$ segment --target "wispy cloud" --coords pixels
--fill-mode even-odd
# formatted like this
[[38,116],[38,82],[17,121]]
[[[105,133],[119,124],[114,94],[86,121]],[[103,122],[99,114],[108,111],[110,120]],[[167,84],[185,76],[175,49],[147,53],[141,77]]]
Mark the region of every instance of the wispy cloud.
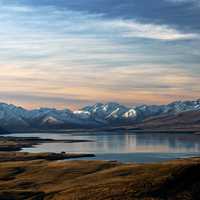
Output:
[[167,1],[177,3],[184,3],[188,2],[191,3],[195,2],[199,2],[199,0],[165,0]]
[[200,1],[198,0],[164,0],[166,1],[177,4],[191,4],[197,7],[194,8],[200,8]]
[[166,25],[147,24],[136,22],[138,21],[119,20],[118,21],[114,21],[108,22],[106,23],[115,29],[121,29],[123,33],[121,34],[125,37],[135,37],[151,39],[164,40],[170,40],[168,41],[190,39],[199,38],[199,34],[193,33],[185,33],[175,29]]
[[[65,102],[73,105],[71,99],[77,98],[76,104],[82,105],[89,101],[94,102],[100,100],[105,101],[114,100],[128,103],[141,101],[151,102],[156,101],[154,99],[159,102],[173,99],[178,92],[184,97],[188,97],[187,92],[193,90],[189,95],[194,96],[199,92],[198,88],[194,88],[192,85],[200,80],[194,75],[198,72],[200,50],[194,47],[199,45],[199,34],[191,31],[186,32],[177,27],[161,24],[142,22],[136,19],[110,18],[105,18],[103,14],[92,14],[87,12],[70,10],[66,8],[62,9],[52,6],[33,7],[14,4],[1,4],[0,11],[0,27],[0,65],[1,69],[0,78],[0,93],[5,96],[0,99],[15,99],[19,101],[29,102],[32,97],[31,104],[41,98],[55,104],[57,100],[60,106]],[[171,98],[166,99],[167,93]]]

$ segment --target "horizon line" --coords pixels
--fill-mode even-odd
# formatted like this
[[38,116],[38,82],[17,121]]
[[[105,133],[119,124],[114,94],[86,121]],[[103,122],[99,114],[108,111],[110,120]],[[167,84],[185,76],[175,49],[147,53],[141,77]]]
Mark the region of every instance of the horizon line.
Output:
[[68,109],[70,108],[66,106],[66,107],[62,109],[57,107],[46,107],[40,106],[42,107],[29,108],[25,106],[17,104],[16,102],[16,104],[12,103],[7,103],[3,101],[0,101],[0,105],[3,104],[11,106],[13,106],[24,109],[30,111],[34,110],[47,109],[63,110],[67,109],[71,111],[77,111],[83,109],[84,107],[98,105],[96,104],[100,104],[104,105],[113,103],[116,104],[127,107],[128,108],[130,108],[142,106],[158,106],[167,105],[178,102],[185,102],[190,101],[188,102],[196,101],[200,101],[200,98],[196,98],[198,99],[194,99],[180,100],[172,101],[165,104],[161,103],[162,104],[157,103],[159,104],[151,104],[145,103],[147,104],[141,104],[129,106],[126,104],[121,103],[119,102],[109,101],[104,103],[102,102],[98,102],[91,104],[93,103],[84,106],[77,109]]

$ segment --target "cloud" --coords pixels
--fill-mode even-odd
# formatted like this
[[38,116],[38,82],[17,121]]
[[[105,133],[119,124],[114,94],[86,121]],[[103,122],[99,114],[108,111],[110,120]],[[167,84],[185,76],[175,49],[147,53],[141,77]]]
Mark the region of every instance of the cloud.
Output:
[[184,4],[187,3],[185,4],[190,4],[194,5],[198,7],[200,6],[200,1],[198,0],[164,0],[171,3],[180,4]]
[[48,96],[40,94],[29,93],[23,94],[25,93],[16,92],[12,91],[14,92],[0,92],[0,101],[4,101],[11,104],[18,104],[19,106],[23,103],[24,106],[30,109],[45,107],[49,107],[54,108],[59,107],[64,109],[68,108],[67,105],[71,105],[70,106],[72,109],[77,107],[77,105],[82,105],[82,106],[92,101],[90,100],[84,99],[80,99],[75,96],[61,97],[52,96]]
[[195,2],[199,2],[199,0],[167,0],[165,1],[176,3],[189,3],[187,2],[191,3]]
[[[122,37],[131,37],[164,40],[169,40],[190,39],[195,38],[200,36],[196,33],[186,33],[169,26],[169,25],[146,23],[142,23],[138,21],[134,20],[118,19],[107,19],[103,18],[103,14],[89,14],[85,12],[71,11],[66,9],[64,10],[57,10],[53,7],[48,7],[36,8],[25,6],[13,6],[1,6],[1,18],[5,17],[7,19],[16,17],[15,21],[21,30],[23,24],[37,31],[38,29],[46,31],[48,29],[59,28],[54,30],[54,33],[61,34],[61,38],[64,34],[75,34],[96,36],[96,34],[104,35],[108,35],[115,34]],[[52,34],[46,32],[47,36]],[[48,23],[50,19],[53,23]],[[28,30],[24,29],[25,33]],[[11,26],[12,23],[9,22]],[[45,13],[49,15],[45,15]],[[13,28],[17,28],[16,26]],[[29,35],[33,37],[33,35]]]
[[152,39],[163,40],[174,41],[172,40],[177,40],[192,39],[199,38],[199,34],[193,33],[185,33],[175,29],[171,27],[166,25],[146,24],[140,23],[136,21],[124,20],[117,20],[119,21],[115,21],[107,22],[109,26],[113,27],[114,28],[123,30],[124,33],[121,34],[125,37],[134,37]]
[[105,18],[103,13],[93,14],[86,12],[75,11],[64,8],[62,9],[52,6],[35,7],[27,6],[2,4],[0,8],[0,27],[5,27],[0,29],[0,65],[1,69],[0,78],[0,93],[4,95],[3,99],[19,101],[33,104],[41,98],[43,103],[47,101],[51,104],[55,103],[58,106],[66,106],[65,102],[73,107],[75,103],[78,105],[82,105],[86,103],[98,101],[109,101],[114,100],[127,103],[143,101],[149,102],[170,100],[164,97],[168,94],[171,100],[178,93],[185,97],[187,93],[193,89],[192,95],[195,96],[200,91],[192,85],[199,83],[199,79],[195,77],[199,69],[199,58],[200,52],[198,48],[199,42],[199,33],[187,32],[170,25],[141,22],[135,19]]

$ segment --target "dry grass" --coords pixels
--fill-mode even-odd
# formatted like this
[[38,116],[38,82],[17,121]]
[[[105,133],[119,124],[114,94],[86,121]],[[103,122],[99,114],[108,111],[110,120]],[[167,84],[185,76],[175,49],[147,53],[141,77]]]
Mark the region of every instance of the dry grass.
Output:
[[15,162],[7,162],[0,165],[0,200],[25,199],[30,199],[63,200],[118,200],[151,199],[156,200],[167,199],[171,200],[176,199],[184,200],[195,199],[200,199],[200,159],[196,158],[193,159],[181,160],[163,163],[164,164],[148,164],[144,165],[132,164],[122,164],[114,162],[94,161],[79,161],[61,162],[37,161]]
[[[0,152],[0,200],[88,200],[174,200],[200,200],[200,158],[194,158],[167,162],[160,164],[147,164],[143,165],[135,164],[123,164],[115,162],[97,161],[72,161],[66,162],[56,161],[49,161],[47,160],[61,159],[80,155],[59,154],[43,153],[35,154],[15,152]],[[41,141],[37,139],[33,140],[25,138],[9,138],[4,138],[0,143],[0,147],[20,147],[25,145],[30,146]]]

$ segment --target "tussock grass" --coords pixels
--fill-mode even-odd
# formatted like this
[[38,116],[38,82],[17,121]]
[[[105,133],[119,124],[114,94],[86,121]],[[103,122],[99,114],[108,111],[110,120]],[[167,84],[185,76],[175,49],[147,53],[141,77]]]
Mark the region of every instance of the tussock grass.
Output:
[[172,200],[178,199],[183,200],[200,199],[200,158],[192,158],[190,159],[180,160],[162,163],[160,164],[146,164],[142,165],[136,164],[123,164],[115,162],[97,161],[79,161],[59,162],[42,160],[21,162],[7,162],[0,165],[0,200],[25,199],[66,200],[150,200],[161,200],[165,199]]

